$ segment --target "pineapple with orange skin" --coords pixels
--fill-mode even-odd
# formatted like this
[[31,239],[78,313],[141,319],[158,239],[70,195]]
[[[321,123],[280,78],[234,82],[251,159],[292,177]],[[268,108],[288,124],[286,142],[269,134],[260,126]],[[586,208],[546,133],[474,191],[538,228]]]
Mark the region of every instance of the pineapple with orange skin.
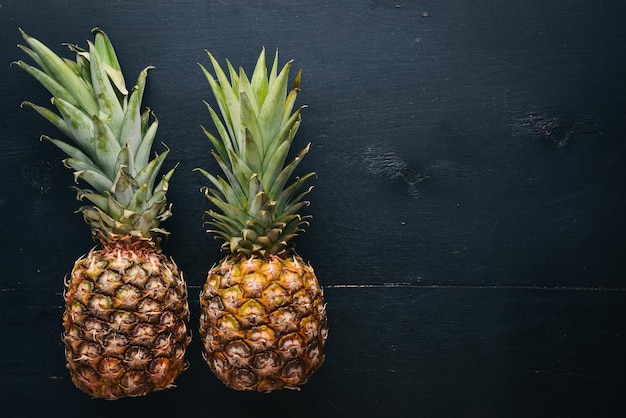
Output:
[[305,383],[319,368],[324,360],[324,347],[328,332],[326,309],[322,290],[312,267],[294,251],[292,239],[302,231],[307,217],[298,212],[310,203],[304,199],[311,189],[302,188],[315,173],[308,173],[289,182],[293,172],[309,149],[308,145],[286,164],[288,152],[300,124],[302,107],[292,111],[300,86],[301,72],[296,75],[292,90],[286,92],[291,61],[278,72],[278,53],[268,74],[264,51],[260,54],[251,78],[241,68],[238,72],[227,62],[229,78],[209,52],[215,76],[201,66],[217,102],[221,116],[207,103],[218,136],[202,128],[215,148],[213,155],[224,174],[225,179],[198,168],[212,184],[205,189],[206,196],[215,208],[207,211],[211,233],[224,240],[222,248],[229,253],[209,273],[200,295],[200,334],[204,347],[205,358],[212,371],[228,386],[235,389],[267,392],[284,388],[294,389]]
[[42,84],[53,96],[51,101],[56,111],[27,102],[22,104],[33,109],[59,129],[70,141],[42,136],[67,154],[64,164],[74,171],[75,180],[86,183],[90,188],[75,187],[78,200],[87,202],[79,210],[90,227],[93,238],[101,245],[77,260],[66,283],[63,339],[67,364],[72,380],[77,387],[92,397],[110,399],[141,395],[171,387],[175,379],[187,366],[185,353],[191,337],[188,327],[189,315],[186,284],[176,264],[162,252],[160,244],[167,232],[158,225],[172,214],[165,196],[174,168],[157,180],[168,150],[149,158],[158,125],[148,110],[141,113],[140,109],[149,67],[142,70],[131,92],[127,89],[115,51],[107,35],[95,28],[95,40],[85,49],[69,44],[77,60],[61,58],[39,41],[22,32],[26,45],[18,45],[34,62],[36,67],[20,60],[15,63]]

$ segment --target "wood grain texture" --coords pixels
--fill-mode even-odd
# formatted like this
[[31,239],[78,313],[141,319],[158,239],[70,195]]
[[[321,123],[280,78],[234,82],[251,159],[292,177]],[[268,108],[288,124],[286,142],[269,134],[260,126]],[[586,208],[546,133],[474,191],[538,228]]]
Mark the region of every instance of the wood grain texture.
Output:
[[[625,382],[626,230],[626,140],[626,30],[622,22],[625,8],[617,2],[593,0],[503,2],[492,0],[459,1],[355,0],[340,1],[147,1],[9,0],[0,2],[0,177],[0,258],[0,415],[69,417],[154,416],[221,415],[229,409],[233,416],[276,416],[276,404],[307,417],[540,417],[607,416],[606,411],[621,407],[618,389]],[[71,386],[64,362],[60,334],[62,281],[74,262],[93,245],[71,190],[72,176],[61,164],[62,153],[37,139],[42,133],[59,134],[37,115],[18,106],[24,100],[48,104],[47,93],[10,62],[20,58],[18,26],[61,52],[63,42],[84,43],[94,25],[109,33],[130,80],[148,64],[157,66],[149,75],[145,101],[160,119],[158,139],[171,148],[170,165],[181,162],[169,189],[175,215],[162,225],[173,233],[164,248],[183,270],[190,287],[193,322],[198,318],[197,294],[209,267],[220,258],[219,244],[204,233],[200,214],[209,206],[199,191],[205,179],[191,170],[198,166],[217,171],[199,125],[211,123],[202,101],[211,95],[196,62],[208,63],[204,49],[249,69],[263,46],[303,69],[301,104],[308,104],[294,148],[313,147],[298,169],[318,172],[309,210],[314,217],[308,232],[296,240],[299,253],[313,264],[326,293],[331,331],[326,364],[301,391],[264,395],[234,393],[222,386],[203,363],[197,338],[190,345],[191,368],[180,376],[177,388],[140,399],[107,402],[90,400]]]
[[[51,298],[52,289],[4,291],[0,296],[0,313],[4,319],[0,331],[16,343],[3,347],[2,400],[7,416],[34,416],[52,407],[56,416],[132,416],[136,414],[185,416],[199,413],[200,404],[238,417],[254,413],[264,417],[275,416],[276,405],[281,404],[291,412],[303,404],[302,417],[389,416],[410,417],[417,413],[435,417],[464,416],[591,416],[618,401],[626,365],[623,355],[626,345],[623,316],[624,294],[618,291],[536,289],[522,288],[415,287],[397,286],[393,287],[333,287],[326,289],[331,331],[325,365],[300,392],[288,391],[267,395],[239,393],[226,388],[212,376],[200,355],[200,340],[193,340],[189,351],[190,369],[181,375],[174,389],[143,398],[114,401],[90,400],[74,388],[64,368],[60,336],[61,295]],[[14,310],[15,300],[25,300],[23,311]],[[198,317],[198,304],[192,302],[192,317]],[[197,300],[198,289],[191,289],[191,298]]]

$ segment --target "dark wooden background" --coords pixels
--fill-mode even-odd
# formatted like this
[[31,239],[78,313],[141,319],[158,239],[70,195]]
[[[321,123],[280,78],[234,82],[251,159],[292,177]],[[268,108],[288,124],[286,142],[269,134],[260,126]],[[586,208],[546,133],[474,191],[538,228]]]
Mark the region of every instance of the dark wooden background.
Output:
[[[177,0],[101,1],[5,0],[0,3],[0,191],[0,339],[0,415],[8,417],[156,417],[219,416],[244,417],[589,417],[624,416],[623,390],[626,379],[626,228],[625,215],[626,147],[626,35],[623,3],[616,0],[441,1],[431,0],[205,1]],[[158,67],[149,77],[145,103],[160,117],[159,139],[172,149],[168,167],[180,161],[170,189],[175,215],[163,225],[173,233],[165,248],[184,271],[189,286],[194,330],[198,321],[198,294],[208,268],[219,258],[218,243],[204,233],[200,216],[208,205],[199,191],[205,179],[190,170],[198,166],[217,171],[199,125],[211,123],[202,101],[212,96],[196,62],[208,63],[204,48],[250,70],[262,46],[279,50],[283,61],[293,58],[304,73],[300,103],[308,104],[295,148],[312,141],[312,150],[299,168],[318,172],[309,212],[314,216],[308,232],[297,240],[299,253],[313,264],[325,289],[331,330],[325,365],[300,392],[287,391],[265,395],[228,390],[213,376],[201,357],[197,333],[189,348],[190,369],[181,375],[174,389],[144,397],[110,402],[90,399],[74,388],[65,369],[61,333],[63,278],[78,257],[93,245],[70,188],[73,176],[60,164],[61,152],[37,137],[57,132],[32,111],[19,109],[22,99],[47,104],[47,92],[10,62],[20,58],[18,26],[64,54],[63,41],[85,45],[92,27],[99,26],[113,38],[129,83],[147,64]]]

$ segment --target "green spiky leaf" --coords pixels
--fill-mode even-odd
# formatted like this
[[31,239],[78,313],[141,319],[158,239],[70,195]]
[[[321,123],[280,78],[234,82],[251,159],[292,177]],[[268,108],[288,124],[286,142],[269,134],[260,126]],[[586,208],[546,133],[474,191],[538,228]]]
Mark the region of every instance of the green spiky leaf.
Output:
[[149,109],[141,110],[149,66],[140,72],[135,85],[130,91],[126,87],[120,64],[110,39],[103,31],[94,28],[95,39],[84,48],[68,43],[69,51],[75,55],[75,60],[57,55],[41,42],[21,31],[27,46],[18,46],[36,65],[30,65],[21,60],[14,63],[29,74],[51,93],[54,108],[50,109],[25,101],[22,105],[33,109],[68,137],[69,141],[42,136],[68,155],[63,163],[74,171],[75,181],[88,183],[94,190],[77,188],[77,198],[91,202],[93,206],[86,205],[80,208],[95,237],[104,240],[113,240],[128,236],[143,240],[158,239],[159,235],[167,233],[158,225],[172,214],[166,202],[168,185],[174,169],[166,173],[157,184],[158,175],[168,154],[168,150],[150,159],[151,149],[157,133],[158,122]]
[[217,210],[210,209],[204,214],[211,218],[209,231],[225,241],[223,247],[234,253],[278,253],[286,250],[308,222],[297,212],[309,204],[305,199],[311,188],[301,192],[302,188],[315,174],[311,172],[291,181],[297,167],[304,156],[309,150],[309,145],[285,165],[296,132],[300,124],[303,106],[294,110],[297,95],[300,89],[301,71],[297,74],[291,91],[287,92],[291,61],[278,70],[278,52],[275,57],[270,71],[266,68],[265,50],[258,57],[251,79],[242,68],[237,71],[227,60],[225,72],[213,55],[207,52],[213,68],[214,75],[200,64],[215,99],[220,115],[207,103],[207,108],[216,131],[216,136],[203,126],[203,131],[215,149],[212,154],[225,175],[225,180],[202,169],[196,169],[211,182],[213,188],[204,189],[206,197]]

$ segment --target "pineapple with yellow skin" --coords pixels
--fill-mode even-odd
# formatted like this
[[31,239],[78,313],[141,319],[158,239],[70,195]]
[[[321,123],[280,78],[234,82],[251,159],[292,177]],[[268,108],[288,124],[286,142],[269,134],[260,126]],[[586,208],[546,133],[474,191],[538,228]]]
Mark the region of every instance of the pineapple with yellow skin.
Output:
[[186,284],[176,264],[161,251],[161,238],[168,233],[158,225],[172,214],[165,197],[174,168],[156,180],[167,154],[167,150],[149,159],[158,124],[147,109],[142,113],[140,109],[149,66],[141,72],[132,91],[128,91],[112,44],[104,32],[94,28],[95,39],[86,50],[71,44],[69,49],[76,54],[76,60],[61,58],[39,41],[22,32],[26,45],[18,45],[38,66],[21,61],[15,63],[42,84],[53,96],[51,100],[58,112],[25,101],[23,105],[34,109],[69,138],[68,142],[43,136],[67,154],[64,164],[74,171],[75,180],[87,183],[91,188],[75,187],[78,199],[88,203],[79,209],[91,229],[93,238],[102,245],[77,260],[66,284],[63,324],[66,361],[72,380],[77,387],[92,397],[110,399],[142,395],[172,386],[174,380],[187,366],[184,354],[192,336],[188,329],[189,313]]
[[300,124],[302,107],[292,111],[300,87],[301,71],[296,75],[292,90],[286,92],[291,61],[278,72],[278,53],[268,74],[263,50],[250,80],[243,69],[237,71],[227,62],[229,78],[209,52],[215,76],[201,65],[217,102],[221,116],[207,103],[218,136],[202,128],[216,150],[212,154],[224,173],[225,179],[198,168],[212,184],[203,191],[215,208],[207,211],[212,232],[225,241],[221,247],[229,253],[210,270],[200,295],[201,312],[200,331],[206,361],[214,373],[228,386],[235,389],[265,392],[285,388],[294,389],[303,384],[315,373],[324,361],[324,347],[328,332],[326,309],[321,288],[312,267],[295,252],[292,241],[303,229],[307,217],[297,213],[310,203],[304,199],[311,189],[302,188],[315,173],[309,173],[288,182],[300,161],[309,150],[308,145],[286,164],[289,149]]

